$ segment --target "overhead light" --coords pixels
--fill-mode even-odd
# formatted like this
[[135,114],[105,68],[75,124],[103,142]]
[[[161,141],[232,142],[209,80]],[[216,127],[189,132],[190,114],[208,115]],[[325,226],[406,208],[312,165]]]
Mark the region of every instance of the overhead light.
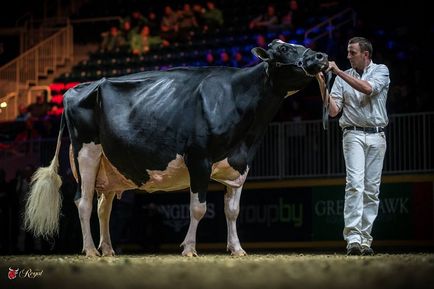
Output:
[[0,102],[0,107],[2,108],[6,108],[7,107],[7,103],[6,102],[2,102],[1,104]]

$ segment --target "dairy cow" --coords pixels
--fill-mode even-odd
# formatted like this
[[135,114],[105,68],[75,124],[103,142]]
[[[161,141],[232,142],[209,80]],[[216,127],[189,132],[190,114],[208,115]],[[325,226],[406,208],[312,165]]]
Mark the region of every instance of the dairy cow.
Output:
[[[175,68],[165,71],[152,71],[84,83],[68,90],[64,96],[64,109],[55,155],[49,167],[39,169],[34,175],[31,191],[26,205],[25,226],[36,235],[46,237],[58,233],[61,198],[59,191],[61,181],[58,172],[58,158],[62,132],[67,124],[71,143],[70,160],[78,185],[75,201],[79,214],[83,238],[83,251],[87,256],[114,255],[109,232],[109,219],[113,198],[130,189],[137,189],[149,192],[162,191],[171,191],[190,188],[190,224],[185,238],[182,243],[184,256],[196,256],[196,232],[198,224],[206,212],[206,196],[209,179],[225,184],[224,209],[227,222],[227,249],[234,255],[245,255],[237,234],[236,221],[239,211],[240,195],[252,161],[269,124],[285,98],[302,89],[328,67],[327,55],[302,46],[275,40],[266,49],[255,47],[251,52],[261,60],[256,66],[241,68],[219,67],[191,67]],[[98,197],[98,214],[100,226],[99,250],[95,247],[90,228],[90,221],[94,191]]]

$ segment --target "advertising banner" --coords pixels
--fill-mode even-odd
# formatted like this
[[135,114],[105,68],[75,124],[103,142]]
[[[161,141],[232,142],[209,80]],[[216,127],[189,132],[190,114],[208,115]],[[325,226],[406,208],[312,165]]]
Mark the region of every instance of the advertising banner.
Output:
[[[261,189],[247,189],[243,191],[240,203],[240,211],[237,223],[239,237],[244,242],[324,241],[343,240],[342,233],[344,225],[343,216],[345,185],[335,186]],[[389,183],[381,185],[379,212],[372,233],[376,240],[428,240],[433,239],[433,186],[431,182],[424,183],[403,183],[395,184]],[[190,221],[189,203],[190,199],[188,191],[172,193],[139,194],[135,197],[138,201],[136,224],[134,229],[141,238],[158,235],[162,243],[181,243],[186,235]],[[226,242],[227,235],[226,220],[224,212],[224,192],[209,192],[207,196],[207,213],[200,223],[197,232],[197,242]]]

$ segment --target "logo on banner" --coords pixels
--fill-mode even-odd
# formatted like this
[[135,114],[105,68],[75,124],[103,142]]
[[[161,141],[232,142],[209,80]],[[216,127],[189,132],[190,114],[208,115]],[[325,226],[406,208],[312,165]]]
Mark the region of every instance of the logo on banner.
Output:
[[[165,220],[162,222],[166,225],[172,228],[176,232],[180,232],[183,227],[187,226],[190,222],[190,211],[189,204],[173,204],[169,205],[163,205],[159,206],[159,210],[163,215]],[[208,218],[211,219],[215,217],[215,208],[214,204],[210,203],[207,206],[207,210],[204,218]]]

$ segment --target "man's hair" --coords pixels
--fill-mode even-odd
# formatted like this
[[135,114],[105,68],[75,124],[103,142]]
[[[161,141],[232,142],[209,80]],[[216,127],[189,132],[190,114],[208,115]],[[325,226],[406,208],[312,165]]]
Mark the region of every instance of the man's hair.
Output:
[[371,42],[367,39],[363,37],[352,37],[348,42],[348,44],[354,44],[358,43],[360,47],[361,51],[361,52],[368,51],[368,54],[369,58],[372,58],[373,48]]

